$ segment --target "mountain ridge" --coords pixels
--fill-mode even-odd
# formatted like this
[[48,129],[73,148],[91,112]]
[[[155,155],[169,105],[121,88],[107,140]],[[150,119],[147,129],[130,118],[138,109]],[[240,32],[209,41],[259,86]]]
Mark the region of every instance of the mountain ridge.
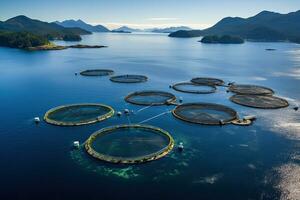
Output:
[[49,39],[61,39],[65,36],[71,36],[80,35],[91,34],[91,32],[78,28],[66,28],[54,23],[50,23],[41,21],[36,19],[32,19],[24,15],[20,15],[15,17],[14,17],[0,23],[0,31],[19,32],[27,32],[38,35],[47,37]]
[[246,18],[236,17],[226,17],[221,20],[211,27],[203,30],[198,30],[191,32],[187,31],[175,32],[168,35],[171,37],[198,37],[208,35],[232,35],[239,36],[245,39],[255,40],[262,41],[276,41],[289,40],[291,41],[299,37],[300,37],[300,9],[299,11],[291,12],[286,14],[282,14],[274,12],[268,11],[263,11],[251,17]]
[[53,22],[64,27],[69,28],[75,27],[83,29],[90,32],[110,32],[110,30],[104,26],[102,25],[96,25],[94,26],[89,24],[85,22],[80,19],[76,20],[72,19],[68,20],[65,20],[61,22],[59,21],[57,21]]

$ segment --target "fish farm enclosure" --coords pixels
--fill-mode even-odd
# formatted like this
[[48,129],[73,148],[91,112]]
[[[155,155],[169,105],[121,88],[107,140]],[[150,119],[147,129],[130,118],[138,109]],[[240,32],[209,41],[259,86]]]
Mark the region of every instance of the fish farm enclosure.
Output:
[[[4,113],[0,127],[0,137],[1,179],[4,183],[0,192],[1,199],[32,199],[132,199],[151,200],[156,197],[160,199],[219,199],[242,200],[256,199],[271,200],[275,199],[289,200],[298,189],[300,156],[299,101],[300,97],[299,86],[300,46],[292,43],[256,43],[247,41],[242,45],[203,44],[198,42],[199,38],[180,39],[176,38],[168,38],[165,34],[123,33],[96,33],[82,36],[82,43],[91,45],[98,43],[109,48],[89,49],[77,49],[71,48],[59,51],[41,51],[29,52],[16,49],[0,48],[1,70],[0,89],[1,111]],[[71,42],[55,41],[57,45],[68,46]],[[277,49],[276,51],[266,51],[267,47]]]

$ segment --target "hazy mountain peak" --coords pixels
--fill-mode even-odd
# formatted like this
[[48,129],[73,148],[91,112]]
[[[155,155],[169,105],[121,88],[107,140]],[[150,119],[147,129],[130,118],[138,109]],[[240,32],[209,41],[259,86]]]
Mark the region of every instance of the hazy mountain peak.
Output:
[[72,19],[68,20],[65,20],[61,22],[59,22],[55,21],[54,23],[58,24],[65,27],[75,27],[79,28],[92,32],[109,32],[109,29],[101,25],[98,25],[94,26],[87,23],[80,19],[76,20]]

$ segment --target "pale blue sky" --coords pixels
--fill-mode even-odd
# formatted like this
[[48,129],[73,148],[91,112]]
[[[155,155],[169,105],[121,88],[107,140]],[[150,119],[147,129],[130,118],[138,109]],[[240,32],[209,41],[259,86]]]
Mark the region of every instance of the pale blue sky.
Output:
[[81,19],[87,22],[95,24],[104,24],[111,28],[117,27],[121,25],[128,25],[134,27],[144,28],[153,27],[161,27],[183,25],[190,26],[194,28],[204,28],[212,25],[224,17],[229,16],[235,16],[248,17],[254,15],[263,10],[267,10],[285,13],[300,10],[300,0],[249,0],[245,1],[241,0],[180,0],[146,0],[63,0],[53,0],[49,1],[35,0],[0,0],[0,20],[4,20],[21,14],[29,17],[38,19],[49,22],[57,20],[74,19]]

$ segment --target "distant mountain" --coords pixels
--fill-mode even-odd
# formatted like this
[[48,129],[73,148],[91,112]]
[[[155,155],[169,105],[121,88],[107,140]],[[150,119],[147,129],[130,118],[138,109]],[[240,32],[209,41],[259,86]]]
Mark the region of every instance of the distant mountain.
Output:
[[138,29],[136,29],[125,26],[122,26],[122,27],[112,30],[112,32],[140,32],[144,30]]
[[64,27],[66,27],[70,28],[75,27],[80,28],[86,30],[90,32],[109,32],[110,30],[104,26],[100,25],[93,26],[93,25],[88,24],[81,20],[66,20],[61,22],[57,21],[53,22]]
[[44,36],[50,39],[56,38],[58,39],[62,39],[65,35],[71,36],[78,35],[91,34],[91,32],[78,28],[66,28],[61,26],[54,23],[50,23],[44,22],[26,17],[26,16],[21,15],[16,17],[6,20],[8,21],[2,22],[0,24],[0,31],[19,32],[28,32],[37,35]]
[[174,27],[164,28],[160,28],[148,29],[148,31],[156,33],[170,33],[175,32],[181,30],[192,30],[192,29],[186,26],[180,26],[178,27]]
[[254,16],[248,18],[232,17],[228,17],[223,19],[216,24],[210,28],[202,30],[192,31],[180,31],[172,33],[168,36],[173,37],[196,37],[208,35],[232,35],[239,36],[245,39],[260,41],[273,41],[288,40],[293,41],[297,40],[300,36],[300,11],[290,13],[286,14],[275,13],[275,12],[264,11]]

